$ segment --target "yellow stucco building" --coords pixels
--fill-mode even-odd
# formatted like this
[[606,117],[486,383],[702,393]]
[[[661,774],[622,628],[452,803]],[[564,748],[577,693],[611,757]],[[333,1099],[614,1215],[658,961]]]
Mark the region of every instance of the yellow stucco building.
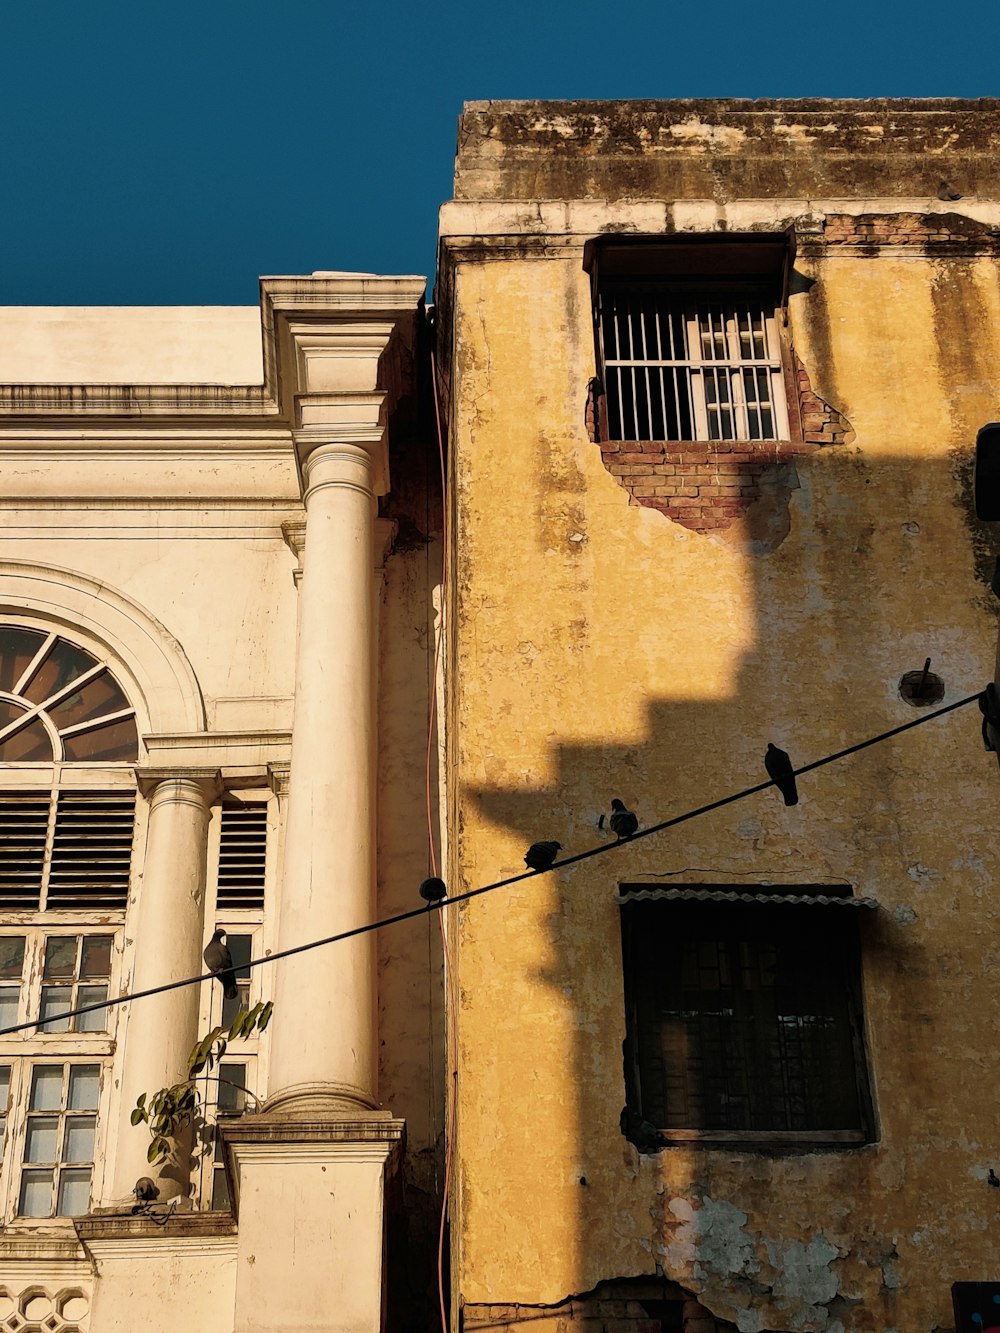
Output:
[[[638,816],[639,831],[763,782],[769,742],[801,767],[980,691],[994,668],[998,604],[989,587],[997,536],[976,518],[970,483],[976,430],[1000,414],[1000,191],[997,102],[472,102],[461,119],[454,199],[443,207],[437,287],[438,356],[450,447],[448,729],[451,889],[456,892],[522,873],[529,843],[557,840],[562,858],[617,842],[608,822],[613,798]],[[452,909],[458,1070],[452,1251],[457,1326],[472,1329],[910,1333],[953,1328],[952,1283],[996,1280],[997,1051],[996,758],[984,752],[974,704],[799,777],[797,805],[769,789]],[[975,1291],[959,1329],[990,1327],[992,1295]]]

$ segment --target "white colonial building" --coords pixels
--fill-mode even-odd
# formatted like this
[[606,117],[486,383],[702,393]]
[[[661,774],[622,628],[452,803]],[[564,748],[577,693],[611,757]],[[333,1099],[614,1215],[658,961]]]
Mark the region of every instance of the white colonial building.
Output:
[[[0,1028],[44,1021],[0,1036],[0,1077],[6,1114],[0,1182],[0,1329],[5,1333],[176,1329],[194,1324],[205,1333],[381,1327],[384,1237],[395,1182],[433,1199],[441,1125],[439,949],[430,918],[239,972],[239,1002],[207,982],[67,1019],[80,1006],[199,974],[211,931],[224,926],[237,965],[421,904],[415,889],[428,870],[428,826],[436,833],[428,744],[440,530],[437,442],[418,364],[424,278],[321,273],[262,280],[260,309],[8,309],[0,331]],[[207,1119],[187,1153],[151,1168],[148,1128],[129,1123],[137,1098],[183,1078],[188,1053],[202,1032],[258,998],[275,1001],[268,1032],[231,1045],[221,1066],[199,1084]],[[133,1189],[141,1176],[154,1177],[158,1199],[138,1207]]]

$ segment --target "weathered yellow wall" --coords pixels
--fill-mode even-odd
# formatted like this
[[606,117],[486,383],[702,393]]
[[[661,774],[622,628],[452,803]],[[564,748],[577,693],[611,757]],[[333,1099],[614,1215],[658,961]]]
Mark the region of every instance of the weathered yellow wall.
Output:
[[[923,1330],[950,1324],[950,1282],[993,1276],[998,1201],[984,1179],[1000,1148],[990,1087],[1000,1035],[995,994],[996,760],[982,751],[974,706],[800,779],[801,805],[786,810],[772,789],[654,838],[473,900],[458,910],[460,1082],[455,1258],[459,1298],[468,1304],[555,1304],[610,1277],[664,1271],[742,1329]],[[915,717],[896,692],[900,676],[931,657],[952,701],[979,690],[993,670],[996,606],[977,569],[967,478],[975,433],[1000,404],[1000,293],[996,261],[903,255],[800,257],[797,270],[817,283],[790,298],[790,336],[819,393],[849,418],[857,440],[798,461],[789,535],[770,556],[749,555],[738,528],[714,537],[689,532],[650,509],[633,507],[584,431],[585,384],[595,371],[589,288],[578,245],[557,251],[460,257],[452,295],[451,432],[456,544],[451,711],[455,802],[454,888],[470,888],[519,871],[529,842],[550,837],[572,854],[602,841],[596,820],[617,795],[648,825],[764,779],[762,752],[772,739],[802,764]],[[859,1149],[781,1156],[679,1147],[642,1157],[622,1136],[624,1014],[617,884],[675,882],[849,882],[881,904],[864,935],[864,991],[879,1142]]]

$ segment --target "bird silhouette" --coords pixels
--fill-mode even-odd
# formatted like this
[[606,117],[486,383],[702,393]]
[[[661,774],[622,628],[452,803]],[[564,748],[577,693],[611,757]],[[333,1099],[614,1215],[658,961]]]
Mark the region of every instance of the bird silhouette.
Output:
[[444,881],[437,876],[424,879],[419,887],[419,894],[427,903],[429,907],[443,901],[447,896],[447,888]]
[[544,840],[532,843],[524,857],[525,864],[531,869],[538,871],[546,870],[552,866],[561,848],[560,842]]
[[798,795],[793,765],[788,754],[770,742],[764,757],[764,762],[767,773],[782,794],[786,807],[798,804]]
[[620,1117],[620,1126],[622,1134],[642,1153],[654,1152],[668,1145],[669,1140],[666,1135],[638,1113],[630,1110],[627,1106],[622,1109]]
[[631,837],[638,829],[638,820],[636,815],[627,809],[621,799],[615,798],[611,801],[612,813],[609,820],[610,828],[616,833],[618,841]]
[[223,987],[225,999],[237,998],[238,991],[232,957],[229,949],[223,942],[227,932],[219,927],[213,934],[203,953],[204,960],[209,969],[219,980]]
[[996,753],[1000,739],[1000,693],[993,682],[989,682],[978,698],[978,705],[983,718],[982,725],[982,736],[985,750]]
[[937,198],[943,201],[955,201],[962,198],[961,193],[954,190],[953,186],[946,180],[942,179],[939,184],[936,192]]
[[991,1186],[996,1187],[1000,1187],[1000,1180],[992,1167],[990,1167],[988,1172],[987,1183]]

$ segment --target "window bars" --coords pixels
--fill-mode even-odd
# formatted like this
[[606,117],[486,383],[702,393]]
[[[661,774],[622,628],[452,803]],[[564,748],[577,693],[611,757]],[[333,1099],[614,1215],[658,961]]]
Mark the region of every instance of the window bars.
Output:
[[609,285],[599,295],[599,328],[607,405],[609,438],[622,440],[711,441],[780,439],[788,437],[779,342],[773,309],[755,302],[685,302],[647,285],[640,287]]

